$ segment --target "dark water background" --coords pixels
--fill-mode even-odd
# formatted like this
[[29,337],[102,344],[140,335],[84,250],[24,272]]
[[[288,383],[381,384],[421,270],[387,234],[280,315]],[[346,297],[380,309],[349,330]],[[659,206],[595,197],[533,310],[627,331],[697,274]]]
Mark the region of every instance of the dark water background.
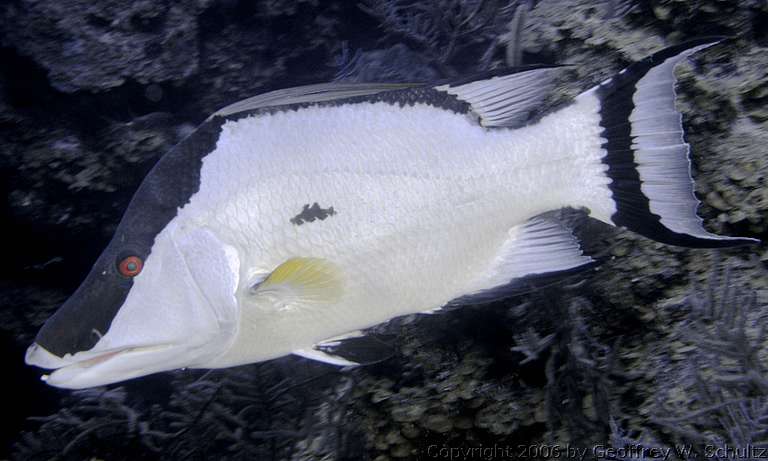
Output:
[[0,5],[0,187],[5,198],[0,211],[4,240],[0,279],[0,337],[5,368],[0,458],[31,459],[322,459],[434,459],[435,448],[527,445],[590,448],[602,443],[651,447],[706,446],[762,447],[765,443],[768,418],[764,336],[766,294],[765,245],[716,253],[672,248],[624,232],[586,229],[605,261],[597,271],[493,305],[465,308],[434,316],[399,319],[377,332],[392,336],[398,354],[384,363],[346,373],[294,357],[216,372],[178,371],[85,392],[60,391],[41,384],[38,371],[23,365],[23,353],[41,324],[77,286],[108,241],[135,188],[157,159],[217,108],[267,90],[337,79],[360,81],[433,81],[511,64],[574,63],[561,97],[567,98],[601,81],[631,62],[668,45],[704,35],[725,34],[735,38],[695,58],[682,77],[679,98],[692,150],[702,217],[715,233],[768,238],[765,147],[768,143],[768,7],[764,1],[478,1],[443,0],[386,2],[201,0],[138,2],[60,0],[10,0]]

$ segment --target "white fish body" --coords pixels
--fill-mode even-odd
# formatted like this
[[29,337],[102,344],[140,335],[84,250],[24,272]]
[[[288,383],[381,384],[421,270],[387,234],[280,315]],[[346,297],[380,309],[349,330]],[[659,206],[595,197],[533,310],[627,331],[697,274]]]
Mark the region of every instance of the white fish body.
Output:
[[[402,108],[382,102],[320,107],[250,117],[225,123],[216,149],[203,160],[202,184],[208,185],[179,214],[180,227],[205,227],[238,252],[239,298],[242,320],[237,347],[214,363],[227,366],[280,356],[350,331],[369,327],[397,316],[440,307],[457,297],[504,283],[492,276],[506,242],[515,237],[509,232],[542,212],[566,205],[582,206],[612,202],[603,170],[596,98],[586,99],[527,128],[490,131],[464,115],[422,104]],[[300,299],[282,306],[260,301],[249,292],[251,285],[288,259],[298,257],[322,258],[335,266],[343,283],[343,295],[332,302],[303,303]],[[297,226],[290,221],[306,203],[334,209],[334,216]],[[593,213],[607,217],[614,211],[593,209]]]
[[518,280],[585,268],[591,262],[566,224],[541,214],[566,207],[586,209],[592,217],[666,243],[694,247],[719,247],[749,243],[755,240],[714,235],[704,229],[699,219],[680,114],[675,110],[674,67],[688,56],[717,42],[705,39],[660,51],[577,97],[571,104],[530,124],[529,117],[551,89],[555,67],[522,68],[486,78],[435,86],[363,84],[318,85],[278,91],[239,102],[216,113],[160,161],[139,188],[113,238],[82,285],[46,323],[27,352],[27,363],[56,370],[44,379],[54,386],[69,388],[91,387],[181,367],[218,368],[260,361],[292,353],[339,365],[356,364],[355,349],[370,348],[358,331],[402,315],[435,310],[452,302],[503,297]]

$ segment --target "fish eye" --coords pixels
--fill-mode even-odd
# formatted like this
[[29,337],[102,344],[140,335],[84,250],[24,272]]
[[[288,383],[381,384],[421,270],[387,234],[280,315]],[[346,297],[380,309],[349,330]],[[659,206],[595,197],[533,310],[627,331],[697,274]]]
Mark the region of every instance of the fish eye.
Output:
[[128,277],[133,277],[139,274],[143,267],[143,263],[142,259],[137,256],[127,256],[120,261],[118,265],[118,269],[121,275]]

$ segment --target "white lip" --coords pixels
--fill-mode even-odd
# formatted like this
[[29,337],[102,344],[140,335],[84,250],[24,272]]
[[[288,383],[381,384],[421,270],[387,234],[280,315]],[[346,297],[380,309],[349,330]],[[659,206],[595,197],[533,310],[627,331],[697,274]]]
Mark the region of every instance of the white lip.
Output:
[[96,352],[85,352],[79,353],[75,356],[67,355],[63,358],[57,357],[37,344],[33,344],[28,350],[26,356],[27,363],[49,369],[56,369],[53,373],[41,377],[47,384],[64,388],[77,389],[107,384],[146,374],[151,365],[142,357],[162,355],[165,349],[170,349],[170,344],[128,347]]
[[[100,354],[88,359],[76,362],[55,369],[58,371],[70,368],[87,369],[121,354],[130,352],[137,349],[135,348],[127,348],[125,349],[117,350]],[[43,375],[42,380],[47,381],[49,375]]]
[[141,346],[117,348],[94,353],[89,351],[79,353],[74,356],[67,354],[63,358],[55,355],[36,343],[34,343],[26,350],[25,361],[27,364],[36,366],[47,369],[60,369],[72,366],[77,366],[81,368],[88,368],[113,357],[117,355],[130,352],[162,348],[166,345]]

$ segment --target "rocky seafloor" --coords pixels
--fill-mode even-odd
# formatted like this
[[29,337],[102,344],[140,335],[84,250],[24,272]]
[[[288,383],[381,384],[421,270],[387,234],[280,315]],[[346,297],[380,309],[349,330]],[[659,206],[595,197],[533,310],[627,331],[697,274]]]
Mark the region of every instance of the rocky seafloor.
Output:
[[[768,300],[767,245],[716,251],[673,248],[627,232],[588,224],[583,231],[598,247],[603,262],[592,271],[496,303],[398,319],[375,329],[395,346],[396,355],[378,364],[346,371],[292,357],[227,370],[170,372],[104,388],[73,392],[55,390],[37,382],[38,372],[23,365],[23,352],[41,324],[75,288],[108,241],[135,188],[156,160],[218,107],[267,90],[320,81],[431,81],[513,64],[570,63],[560,97],[571,96],[601,81],[628,64],[668,45],[704,35],[727,35],[728,41],[698,54],[679,70],[678,102],[691,144],[700,214],[711,231],[768,240],[768,2],[757,0],[556,1],[400,0],[351,2],[312,0],[202,0],[156,1],[10,0],[0,4],[0,170],[5,199],[2,210],[5,257],[0,265],[0,330],[5,354],[3,455],[18,459],[376,459],[498,459],[651,455],[651,451],[607,453],[595,447],[694,448],[694,453],[671,452],[671,459],[729,455],[717,449],[768,447],[768,385],[765,334]],[[736,452],[758,458],[758,451]]]

